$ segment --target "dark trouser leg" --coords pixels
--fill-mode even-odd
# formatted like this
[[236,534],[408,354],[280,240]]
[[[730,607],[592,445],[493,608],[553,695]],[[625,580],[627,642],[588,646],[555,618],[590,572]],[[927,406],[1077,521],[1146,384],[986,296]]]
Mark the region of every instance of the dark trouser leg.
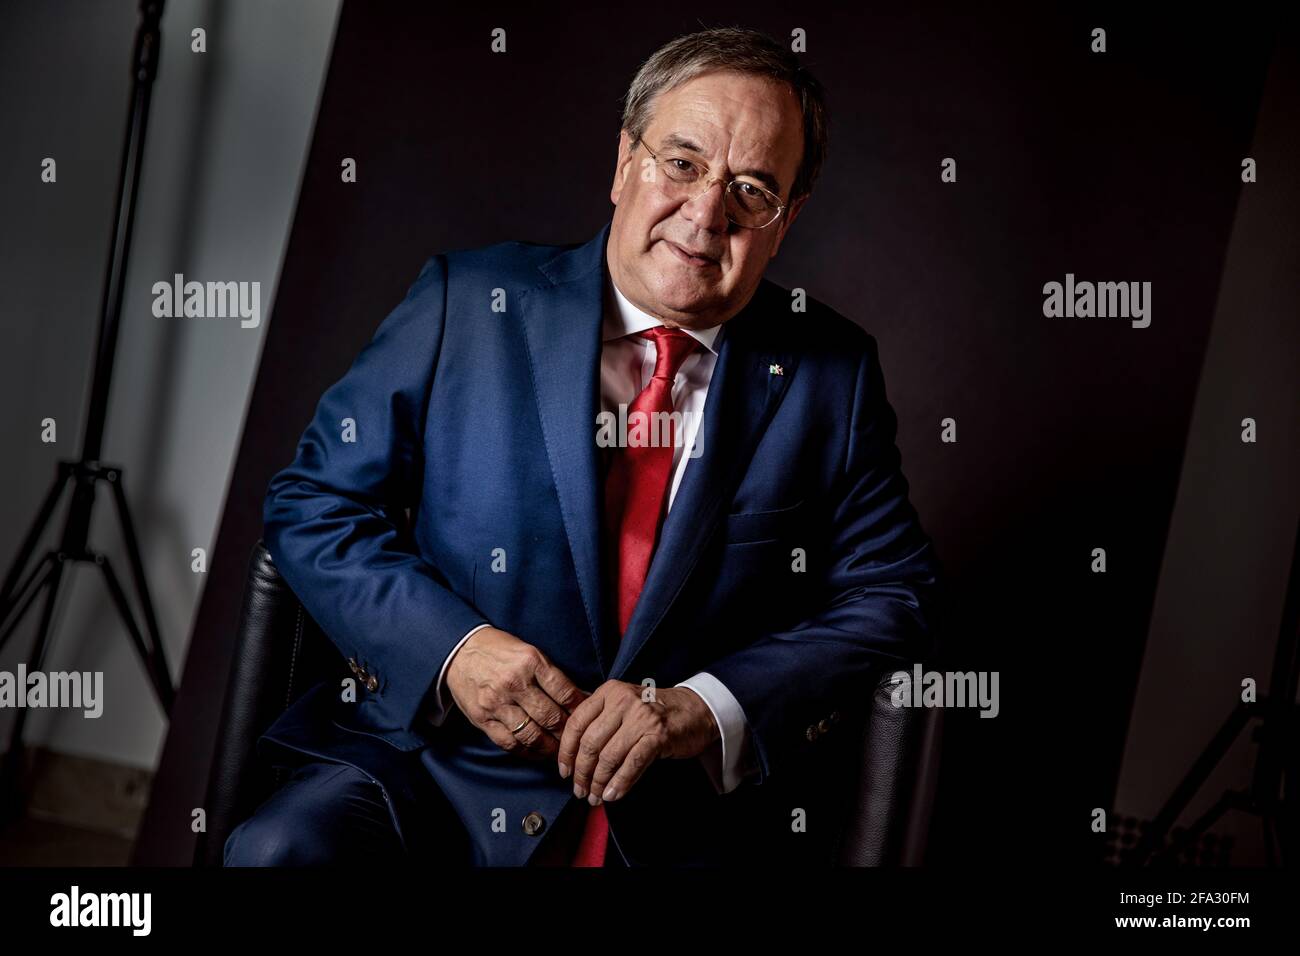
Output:
[[224,866],[311,866],[383,859],[401,861],[406,857],[381,788],[362,772],[344,763],[313,762],[301,765],[279,789],[229,835],[224,848]]

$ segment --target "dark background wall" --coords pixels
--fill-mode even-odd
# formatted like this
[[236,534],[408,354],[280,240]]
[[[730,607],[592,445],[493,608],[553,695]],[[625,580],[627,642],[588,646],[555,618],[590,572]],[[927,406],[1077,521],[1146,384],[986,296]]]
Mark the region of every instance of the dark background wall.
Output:
[[[1240,179],[1278,26],[1267,14],[1203,18],[1098,10],[1083,13],[844,10],[821,4],[707,4],[677,18],[655,8],[568,4],[517,12],[345,3],[295,222],[177,708],[136,859],[146,864],[188,861],[190,808],[201,805],[249,550],[260,534],[260,507],[268,478],[287,462],[323,388],[339,377],[431,253],[509,239],[559,243],[588,240],[608,218],[621,95],[639,63],[667,38],[704,26],[743,23],[786,38],[795,27],[808,31],[806,62],[830,90],[831,153],[821,183],[768,274],[781,285],[802,287],[867,328],[878,340],[913,499],[949,573],[954,592],[943,667],[1000,671],[1001,714],[949,713],[929,860],[936,863],[1099,859],[1087,813],[1112,801],[1227,243],[1241,189]],[[1152,282],[1153,320],[1144,330],[1122,319],[1045,319],[1041,286],[1070,272],[1080,279]],[[1108,53],[1089,52],[1092,27],[1107,28]],[[342,158],[357,159],[359,183],[339,182]],[[492,28],[507,29],[508,53],[490,53]],[[956,418],[958,443],[939,442],[942,418]],[[1092,548],[1107,549],[1108,573],[1090,573]],[[958,182],[940,182],[941,158],[957,159]]]

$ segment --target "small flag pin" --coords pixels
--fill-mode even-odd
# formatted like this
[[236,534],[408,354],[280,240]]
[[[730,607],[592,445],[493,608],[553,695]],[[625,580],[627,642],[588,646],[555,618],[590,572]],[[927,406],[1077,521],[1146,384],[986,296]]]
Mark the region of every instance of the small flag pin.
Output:
[[782,376],[785,374],[782,366],[777,364],[769,364],[769,374]]

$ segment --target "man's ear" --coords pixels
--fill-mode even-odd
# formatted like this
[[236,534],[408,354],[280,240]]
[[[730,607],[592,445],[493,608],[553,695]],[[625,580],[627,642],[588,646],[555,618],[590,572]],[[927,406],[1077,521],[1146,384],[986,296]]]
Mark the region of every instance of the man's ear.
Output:
[[795,200],[788,209],[779,226],[779,232],[770,256],[774,258],[788,231],[792,226],[796,218],[810,196],[804,195]]
[[624,129],[619,136],[619,145],[615,173],[611,189],[610,199],[616,206],[620,196],[631,170],[632,156],[632,139]]

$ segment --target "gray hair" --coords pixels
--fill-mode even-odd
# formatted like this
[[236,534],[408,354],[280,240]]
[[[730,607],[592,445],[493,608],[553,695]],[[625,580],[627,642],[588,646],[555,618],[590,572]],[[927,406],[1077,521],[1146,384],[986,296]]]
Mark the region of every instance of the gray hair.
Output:
[[706,73],[725,70],[767,77],[785,83],[794,91],[801,105],[803,122],[803,156],[790,193],[790,201],[810,194],[825,158],[828,140],[828,119],[825,93],[821,85],[800,63],[794,54],[768,35],[754,30],[737,27],[722,27],[697,32],[676,38],[653,53],[642,65],[633,79],[624,101],[622,128],[634,142],[643,135],[652,118],[652,104],[657,95]]

